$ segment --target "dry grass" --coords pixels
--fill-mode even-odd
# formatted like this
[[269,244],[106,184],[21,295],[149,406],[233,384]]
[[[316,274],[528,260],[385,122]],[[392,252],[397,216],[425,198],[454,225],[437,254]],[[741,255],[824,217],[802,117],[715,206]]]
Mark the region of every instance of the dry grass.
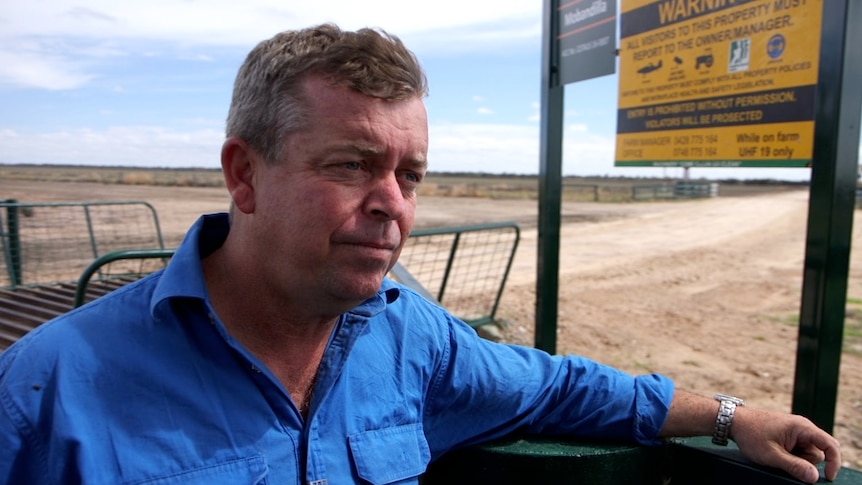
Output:
[[[91,182],[109,184],[168,186],[184,187],[224,187],[224,181],[220,169],[184,168],[99,167],[52,165],[0,165],[0,178],[15,180],[62,182]],[[420,195],[529,200],[537,200],[539,192],[539,180],[537,176],[476,174],[429,173],[420,190]],[[649,186],[676,183],[675,179],[651,178],[564,177],[562,184],[562,197],[564,201],[579,202],[626,202],[634,200],[633,194],[635,186]],[[746,182],[730,179],[720,181],[720,195],[725,196],[749,196],[755,194],[798,189],[801,184],[769,180]]]
[[110,184],[143,185],[213,187],[225,185],[220,170],[210,169],[154,169],[130,167],[95,167],[44,165],[0,165],[0,177],[9,180],[47,181],[64,182],[92,182]]

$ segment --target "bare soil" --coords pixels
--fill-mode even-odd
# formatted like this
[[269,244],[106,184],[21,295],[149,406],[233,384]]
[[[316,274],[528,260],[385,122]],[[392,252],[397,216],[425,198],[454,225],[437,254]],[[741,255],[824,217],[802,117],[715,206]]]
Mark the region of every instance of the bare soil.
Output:
[[[744,397],[751,406],[787,411],[791,406],[804,253],[808,197],[806,189],[752,195],[672,202],[628,203],[565,202],[563,208],[557,353],[579,353],[633,373],[660,372],[673,377],[680,387],[707,395],[723,392]],[[522,224],[521,244],[497,315],[504,321],[504,340],[533,346],[536,280],[537,201],[427,196],[420,199],[417,227],[435,227],[512,220]],[[168,187],[87,183],[14,181],[0,179],[0,197],[27,202],[137,199],[148,201],[157,209],[167,246],[175,246],[199,214],[225,210],[230,202],[223,188]],[[853,252],[849,278],[847,334],[842,358],[835,433],[842,442],[845,465],[862,470],[862,339],[858,320],[852,319],[862,304],[862,253]],[[862,225],[856,221],[853,241],[862,245]]]

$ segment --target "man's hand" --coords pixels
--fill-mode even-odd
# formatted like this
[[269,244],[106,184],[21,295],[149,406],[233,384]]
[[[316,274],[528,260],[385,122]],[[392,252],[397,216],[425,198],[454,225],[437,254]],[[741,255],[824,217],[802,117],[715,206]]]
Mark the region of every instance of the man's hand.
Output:
[[[841,466],[840,444],[837,440],[804,417],[785,413],[760,410],[745,405],[736,408],[728,436],[735,441],[744,455],[755,463],[782,469],[803,482],[814,483],[819,479],[819,473],[815,465],[826,460],[826,479],[834,480]],[[716,400],[677,389],[675,393],[667,419],[660,433],[664,437],[708,436],[713,434],[719,405]]]
[[826,461],[825,475],[827,480],[834,480],[841,466],[840,444],[837,440],[804,417],[783,413],[740,407],[736,412],[729,436],[737,443],[744,456],[757,463],[782,469],[798,479],[808,483],[815,483],[820,477],[815,464]]

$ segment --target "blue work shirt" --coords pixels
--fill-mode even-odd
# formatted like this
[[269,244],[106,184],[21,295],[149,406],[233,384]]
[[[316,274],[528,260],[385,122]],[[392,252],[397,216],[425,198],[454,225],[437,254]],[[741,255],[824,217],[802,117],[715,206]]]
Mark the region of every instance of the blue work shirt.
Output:
[[341,317],[323,358],[306,421],[274,374],[228,333],[214,311],[205,286],[200,260],[222,244],[229,229],[227,214],[204,216],[194,225],[166,268],[37,328],[0,355],[0,483],[194,484],[415,483],[431,461],[450,450],[517,432],[626,439],[644,443],[653,443],[665,420],[673,393],[673,383],[659,375],[634,377],[581,357],[553,356],[539,350],[487,341],[464,323],[405,287],[387,279],[378,294]]

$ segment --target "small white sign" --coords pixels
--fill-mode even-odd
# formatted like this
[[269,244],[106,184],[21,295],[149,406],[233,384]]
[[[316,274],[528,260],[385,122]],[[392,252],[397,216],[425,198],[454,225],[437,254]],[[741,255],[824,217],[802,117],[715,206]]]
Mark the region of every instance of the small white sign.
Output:
[[732,41],[730,44],[728,67],[728,72],[732,72],[745,71],[749,69],[751,54],[751,38],[745,38]]

